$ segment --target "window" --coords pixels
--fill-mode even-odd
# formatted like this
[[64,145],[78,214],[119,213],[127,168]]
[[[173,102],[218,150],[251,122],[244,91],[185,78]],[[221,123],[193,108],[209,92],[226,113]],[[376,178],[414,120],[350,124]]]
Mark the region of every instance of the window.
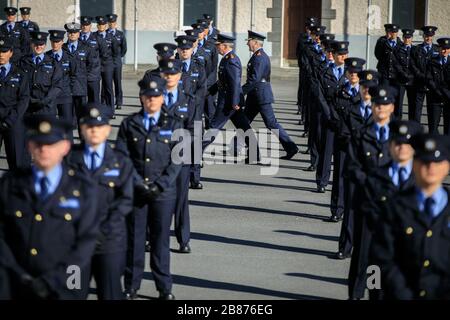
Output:
[[216,11],[216,0],[184,0],[184,15],[183,24],[188,26],[196,22],[197,19],[202,18],[202,14],[206,13],[211,14],[214,18]]
[[[0,0],[0,11],[1,9],[0,15],[0,19],[2,20],[6,20],[6,15],[3,9],[3,8],[8,7],[8,1],[6,0]],[[20,18],[19,20],[21,20]],[[20,14],[20,11],[19,12]]]
[[88,16],[95,17],[100,15],[104,15],[108,14],[113,13],[113,0],[80,0],[80,12],[82,16]]
[[427,0],[393,0],[392,22],[398,24],[402,28],[406,28],[419,29],[425,25],[426,9],[426,4]]

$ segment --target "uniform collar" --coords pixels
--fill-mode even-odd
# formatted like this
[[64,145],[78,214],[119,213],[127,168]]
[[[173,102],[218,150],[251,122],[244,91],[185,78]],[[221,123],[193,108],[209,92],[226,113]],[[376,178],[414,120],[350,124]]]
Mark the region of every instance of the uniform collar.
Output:
[[41,192],[40,183],[41,179],[45,176],[48,180],[48,193],[50,194],[54,193],[54,192],[58,186],[61,180],[63,172],[63,169],[62,164],[58,164],[46,174],[45,174],[43,170],[38,169],[36,166],[32,165],[33,176],[35,187],[36,193],[40,193]]
[[[442,185],[441,187],[436,190],[430,197],[434,200],[434,205],[432,208],[432,213],[433,217],[437,217],[444,210],[448,203],[448,195],[446,191]],[[425,209],[425,202],[428,197],[425,194],[421,189],[417,188],[416,189],[416,197],[418,204],[419,210],[423,212]]]

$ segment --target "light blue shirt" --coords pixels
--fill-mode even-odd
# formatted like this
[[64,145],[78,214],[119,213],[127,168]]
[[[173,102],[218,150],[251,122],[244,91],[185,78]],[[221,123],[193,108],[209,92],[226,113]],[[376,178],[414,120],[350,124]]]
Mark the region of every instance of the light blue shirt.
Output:
[[92,170],[91,163],[91,155],[95,152],[96,152],[95,161],[95,167],[96,169],[100,167],[102,165],[106,148],[106,143],[103,143],[95,150],[90,146],[86,144],[84,152],[84,161],[86,165],[89,170]]
[[363,101],[361,101],[360,108],[360,112],[363,118],[365,117],[365,109],[367,105],[368,107],[368,115],[369,117],[372,113],[371,104],[370,100],[367,104]]
[[38,57],[40,58],[40,62],[42,62],[44,59],[44,53],[41,54],[37,56],[33,54],[33,61],[36,65],[36,58]]
[[91,32],[87,32],[89,33],[81,33],[81,39],[84,39],[85,35],[86,37],[86,42],[88,38],[89,39]]
[[150,114],[148,112],[144,111],[144,117],[143,122],[144,126],[147,131],[150,129],[150,119],[152,116],[154,120],[153,125],[155,125],[158,123],[160,116],[161,111],[154,113],[151,117]]
[[74,46],[74,50],[73,51],[76,51],[78,47],[78,41],[74,41],[76,42],[69,42],[68,45],[69,52],[73,52],[72,51],[72,46]]
[[[178,100],[178,90],[177,88],[174,90],[170,92],[173,94],[172,102],[172,105],[176,103]],[[172,106],[169,106],[169,99],[168,95],[169,91],[165,90],[164,91],[164,97],[165,105],[170,108]]]
[[10,26],[12,26],[11,30],[13,30],[15,27],[15,22],[9,22],[11,23],[7,23],[7,27],[9,32]]
[[48,195],[50,195],[54,193],[58,186],[61,180],[63,172],[62,166],[63,165],[59,164],[45,175],[44,171],[41,170],[34,166],[32,167],[33,175],[34,186],[35,190],[38,195],[41,194],[41,187],[40,183],[42,178],[45,176],[48,178]]
[[[390,175],[392,181],[395,186],[399,186],[400,178],[400,168],[401,168],[398,163],[394,162],[393,163],[389,169],[389,177]],[[413,166],[413,162],[411,160],[407,165],[403,167],[406,170],[403,176],[403,181],[404,181],[408,180],[411,174]]]
[[205,39],[201,40],[203,41],[199,41],[198,45],[200,46],[198,47],[203,47],[205,42]]
[[106,38],[107,33],[105,32],[99,32],[98,34],[102,36],[104,38]]
[[333,72],[335,76],[335,77],[338,81],[342,76],[344,73],[344,65],[338,66],[334,64],[333,68]]
[[356,96],[359,92],[360,87],[359,84],[355,84],[357,85],[353,86],[349,83],[351,82],[347,82],[346,88],[348,93],[353,96],[352,89],[353,88],[357,89],[356,90]]
[[61,48],[60,50],[56,52],[52,51],[52,56],[55,58],[56,53],[59,57],[58,61],[60,61],[63,55],[63,51]]
[[[374,125],[376,132],[377,140],[380,140],[380,133],[379,131],[381,127],[378,123],[375,123]],[[387,141],[389,138],[390,129],[389,128],[389,124],[387,124],[384,126],[385,130],[385,140]]]
[[116,33],[116,29],[108,29],[108,32],[112,34],[114,37]]
[[[434,205],[432,207],[432,214],[434,218],[435,218],[441,214],[447,205],[448,203],[448,195],[444,188],[440,187],[439,189],[435,191],[435,193],[431,195],[431,197],[434,201]],[[425,202],[427,198],[425,194],[419,189],[418,188],[416,192],[417,194],[417,198],[419,210],[424,213],[425,207]]]
[[5,68],[5,78],[9,73],[10,71],[12,66],[11,63],[8,63],[4,65],[0,65],[0,68],[3,67]]

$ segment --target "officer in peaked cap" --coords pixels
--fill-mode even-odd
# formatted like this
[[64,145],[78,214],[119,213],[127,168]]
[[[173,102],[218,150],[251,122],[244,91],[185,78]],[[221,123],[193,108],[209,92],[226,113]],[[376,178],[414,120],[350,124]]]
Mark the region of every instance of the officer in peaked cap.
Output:
[[124,300],[121,278],[124,272],[125,266],[127,243],[126,219],[133,206],[133,163],[121,153],[111,148],[107,141],[111,131],[110,119],[113,111],[107,106],[94,103],[87,103],[81,113],[80,124],[83,137],[83,144],[75,145],[67,160],[70,167],[77,172],[83,173],[98,184],[98,204],[96,212],[100,221],[100,232],[97,239],[97,243],[92,262],[91,274],[96,282],[96,289],[99,300]]
[[122,122],[117,139],[116,149],[121,151],[131,158],[136,171],[135,186],[135,208],[127,223],[129,228],[129,241],[127,265],[125,276],[125,288],[128,299],[135,299],[143,277],[145,264],[145,244],[147,225],[150,229],[150,263],[153,275],[160,299],[171,300],[175,298],[172,293],[172,277],[170,273],[170,232],[171,218],[175,209],[176,189],[175,181],[181,169],[182,165],[172,161],[172,151],[177,141],[172,141],[172,136],[176,130],[182,128],[182,123],[163,109],[166,80],[157,76],[152,76],[140,82],[140,95],[143,106],[141,111],[130,116]]
[[433,57],[429,63],[427,70],[427,75],[428,85],[431,93],[430,100],[427,107],[428,115],[428,125],[430,133],[437,133],[442,112],[443,114],[444,134],[448,136],[450,135],[450,84],[448,80],[450,77],[450,38],[446,37],[437,39],[440,53],[437,56]]
[[112,34],[117,44],[117,50],[113,51],[114,69],[113,74],[115,99],[116,109],[120,109],[123,104],[122,76],[122,60],[127,52],[127,43],[124,32],[117,28],[117,20],[118,16],[115,14],[107,14],[106,17],[109,24],[108,33]]
[[[86,299],[89,280],[85,274],[89,272],[91,257],[94,251],[98,234],[98,217],[95,211],[98,196],[96,186],[88,179],[63,163],[63,158],[69,153],[71,144],[67,139],[67,131],[71,129],[71,124],[52,115],[35,115],[24,120],[27,127],[28,149],[33,156],[33,166],[7,173],[0,181],[0,219],[2,223],[0,264],[8,269],[11,297],[15,299]],[[79,266],[81,273],[81,290],[71,290],[67,286],[69,266]]]
[[400,86],[399,89],[399,101],[401,102],[399,106],[399,113],[403,115],[403,101],[406,92],[408,99],[408,118],[413,120],[414,116],[414,103],[416,96],[416,92],[414,86],[414,76],[411,65],[412,65],[411,54],[413,47],[412,43],[413,39],[414,31],[413,29],[402,29],[402,43],[395,47],[394,54],[395,58],[397,62],[396,67],[397,76],[397,80]]
[[172,43],[156,43],[153,47],[157,52],[157,60],[174,58],[176,49],[177,49],[177,45],[176,45]]
[[209,31],[207,37],[208,42],[210,39],[213,43],[212,37],[213,39],[219,33],[217,29],[213,26],[214,19],[211,14],[206,13],[202,15],[204,19],[207,20],[209,27]]
[[23,28],[29,32],[33,32],[34,31],[38,32],[40,31],[39,27],[37,23],[30,20],[31,8],[29,7],[21,7],[20,9],[22,20],[23,21],[20,21],[22,28]]
[[0,67],[0,104],[3,108],[0,108],[0,147],[4,141],[7,160],[9,169],[15,169],[21,166],[24,159],[25,144],[24,129],[22,125],[23,116],[29,104],[29,90],[28,79],[24,72],[15,65],[11,63],[11,58],[13,54],[13,45],[9,38],[4,36],[0,36],[0,52],[2,52],[2,64]]
[[433,38],[438,27],[432,26],[425,26],[421,28],[423,35],[423,42],[411,48],[411,68],[414,78],[414,86],[415,95],[412,100],[414,105],[409,104],[409,108],[411,109],[410,120],[414,120],[420,123],[421,121],[422,111],[425,98],[427,96],[427,108],[429,108],[432,98],[430,90],[428,87],[426,76],[428,66],[431,59],[439,54],[439,49],[437,45],[433,43]]
[[20,23],[16,21],[17,8],[11,7],[4,8],[6,16],[6,20],[0,27],[0,33],[8,37],[11,41],[13,45],[13,56],[11,60],[13,63],[17,63],[24,55],[31,53],[30,43],[29,36],[28,32],[22,27]]
[[445,253],[450,247],[450,209],[449,200],[450,192],[443,184],[444,179],[448,176],[450,165],[450,154],[448,137],[430,134],[421,134],[413,137],[412,144],[415,151],[413,166],[413,171],[417,186],[399,193],[387,203],[385,212],[374,233],[374,238],[371,253],[373,258],[371,262],[379,266],[381,270],[383,297],[390,300],[394,299],[407,300],[431,300],[448,299],[450,295],[450,290],[447,282],[450,265],[449,257]]

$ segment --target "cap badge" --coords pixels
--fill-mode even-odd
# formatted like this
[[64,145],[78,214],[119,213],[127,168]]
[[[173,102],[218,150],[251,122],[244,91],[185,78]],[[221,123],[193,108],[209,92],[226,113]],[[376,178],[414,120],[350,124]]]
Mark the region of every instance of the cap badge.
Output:
[[436,149],[436,142],[433,140],[429,140],[427,141],[426,141],[425,145],[425,149],[428,151],[432,151]]
[[185,39],[181,42],[184,44],[188,43],[187,42]]
[[387,93],[386,90],[382,89],[379,91],[379,96],[381,97],[385,97]]
[[438,150],[436,150],[434,154],[435,159],[436,158],[439,158],[441,154],[442,153]]
[[368,75],[367,73],[366,79],[368,80],[372,80],[373,79],[373,75],[369,73]]
[[93,118],[95,118],[99,116],[100,114],[98,109],[96,108],[94,108],[90,110],[90,116]]
[[400,125],[399,132],[400,134],[405,135],[408,133],[408,127],[406,125],[402,125],[401,127]]
[[5,42],[2,40],[0,40],[0,45],[4,45]]
[[345,44],[341,44],[340,47],[341,49],[345,49],[346,45]]
[[151,81],[153,82],[150,82],[150,88],[152,89],[156,89],[157,87],[157,83],[155,81]]
[[170,50],[169,49],[168,46],[164,46],[163,50],[166,51]]
[[39,126],[39,130],[41,133],[48,134],[51,130],[51,126],[49,122],[43,121],[45,122],[41,122]]
[[171,62],[169,62],[168,65],[169,68],[173,68],[174,66],[175,65]]
[[353,67],[357,66],[357,61],[353,61],[352,64],[352,66],[355,66]]

